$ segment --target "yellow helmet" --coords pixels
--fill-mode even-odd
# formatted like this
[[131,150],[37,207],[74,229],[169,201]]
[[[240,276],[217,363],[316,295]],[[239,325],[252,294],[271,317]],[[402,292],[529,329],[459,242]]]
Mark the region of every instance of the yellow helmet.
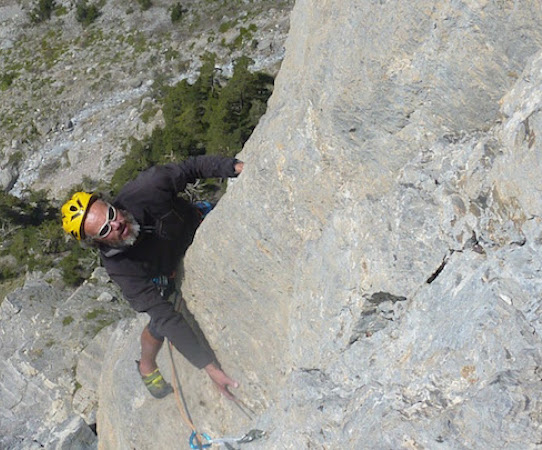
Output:
[[81,240],[83,235],[83,222],[94,194],[83,192],[77,192],[61,207],[62,217],[62,222],[64,231],[74,236],[77,240]]

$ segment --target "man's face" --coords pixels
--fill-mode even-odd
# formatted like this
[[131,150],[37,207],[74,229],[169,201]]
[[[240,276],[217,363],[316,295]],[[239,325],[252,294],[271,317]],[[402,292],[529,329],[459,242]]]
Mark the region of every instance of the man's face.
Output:
[[126,212],[115,208],[101,200],[96,200],[90,207],[84,222],[83,229],[85,235],[94,239],[95,241],[103,243],[111,247],[124,247],[132,245],[136,240],[139,230],[139,226],[132,216]]

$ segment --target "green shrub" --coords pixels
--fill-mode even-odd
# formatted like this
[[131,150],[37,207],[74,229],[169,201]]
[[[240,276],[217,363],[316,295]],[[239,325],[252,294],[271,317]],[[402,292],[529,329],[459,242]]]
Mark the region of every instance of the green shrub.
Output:
[[239,34],[232,44],[232,48],[235,49],[240,49],[246,41],[252,40],[253,34],[257,31],[257,27],[255,24],[251,24],[248,28],[241,27],[240,30]]
[[23,268],[31,271],[37,269],[36,252],[38,242],[37,239],[35,227],[27,226],[17,230],[12,237],[9,247],[10,254],[15,257],[20,264],[19,267]]
[[17,165],[23,160],[24,156],[23,152],[19,150],[10,155],[8,159],[8,164],[14,166],[12,165]]
[[30,194],[27,198],[21,199],[14,196],[8,193],[0,192],[0,226],[5,226],[11,224],[15,226],[23,225],[25,226],[30,225],[35,226],[39,225],[45,220],[54,220],[58,215],[58,211],[47,200],[43,191],[38,191]]
[[222,22],[219,27],[219,31],[220,33],[224,33],[228,31],[232,28],[237,24],[237,19],[234,19],[236,20]]
[[4,238],[3,244],[5,248],[5,252],[13,256],[17,261],[17,271],[12,273],[10,277],[14,277],[28,270],[41,270],[45,271],[53,266],[53,262],[61,252],[69,251],[74,244],[66,240],[58,218],[55,220],[44,220],[38,225],[25,224],[14,228],[12,233]]
[[96,319],[98,316],[107,314],[107,311],[103,309],[96,309],[89,312],[85,315],[85,319],[90,320]]
[[68,254],[62,259],[58,265],[62,272],[63,281],[70,286],[79,286],[85,279],[89,277],[92,271],[97,265],[97,258],[93,257],[92,250],[88,249],[84,249],[79,245],[71,240],[69,241],[73,244]]
[[62,270],[62,276],[63,280],[67,285],[72,286],[76,286],[82,283],[83,278],[78,270],[79,266],[79,261],[77,257],[74,252],[70,252],[66,257],[61,260],[59,266]]
[[156,109],[158,108],[151,106],[147,106],[143,111],[140,116],[142,121],[146,124],[148,124],[156,114],[158,110]]
[[97,335],[101,330],[108,326],[112,324],[116,321],[114,318],[108,318],[106,319],[102,319],[95,321],[94,326],[92,329],[92,333],[93,335]]
[[60,221],[54,220],[46,220],[37,227],[37,240],[40,246],[40,251],[45,255],[54,255],[69,250],[71,246],[66,241],[62,227],[60,225]]
[[166,60],[169,61],[176,59],[179,57],[179,52],[170,48],[168,48],[165,53],[164,55]]
[[0,292],[2,295],[2,297],[0,297],[0,303],[6,293],[4,289],[2,289],[2,287],[5,283],[7,281],[11,281],[18,277],[18,271],[17,271],[12,267],[10,267],[2,265],[1,267],[0,265]]
[[146,39],[144,33],[138,31],[134,33],[127,36],[126,42],[133,47],[136,53],[142,53],[148,49],[148,44]]
[[206,153],[219,154],[226,156],[232,156],[239,152],[252,133],[260,118],[265,113],[267,101],[272,91],[273,77],[260,73],[251,73],[248,69],[251,59],[242,56],[235,64],[233,76],[224,87],[220,89],[220,94],[214,102],[209,102],[208,109],[204,118],[207,125],[205,140]]
[[141,11],[145,11],[151,8],[152,6],[152,0],[137,0],[140,6]]
[[63,16],[67,14],[68,14],[68,10],[65,6],[61,6],[57,8],[56,7],[55,14],[58,18],[59,17]]
[[68,316],[64,318],[62,322],[63,326],[66,326],[70,324],[74,321],[73,317],[69,316]]
[[38,0],[37,4],[30,12],[30,18],[32,22],[36,24],[41,23],[45,21],[50,19],[53,12],[56,6],[55,0]]
[[93,23],[101,14],[98,5],[94,4],[88,4],[86,0],[82,0],[77,3],[76,8],[76,20],[82,24],[83,26],[87,26]]
[[181,20],[183,15],[188,11],[187,9],[183,8],[182,4],[180,3],[176,3],[171,9],[171,15],[170,15],[172,23],[175,23]]
[[1,91],[5,91],[12,85],[14,80],[18,77],[18,73],[11,71],[13,72],[8,72],[1,75],[0,76],[0,89]]

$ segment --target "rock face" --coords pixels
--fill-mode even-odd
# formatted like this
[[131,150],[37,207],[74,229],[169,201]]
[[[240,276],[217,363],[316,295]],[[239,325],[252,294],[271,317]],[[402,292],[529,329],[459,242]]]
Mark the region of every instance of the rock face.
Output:
[[[0,189],[19,195],[27,189],[45,189],[58,201],[77,183],[88,177],[96,182],[108,178],[123,161],[130,138],[142,138],[164,121],[157,98],[164,84],[172,84],[181,79],[196,80],[205,51],[216,53],[217,78],[231,77],[235,60],[244,54],[253,59],[252,69],[276,74],[283,58],[292,0],[263,0],[236,2],[183,1],[153,0],[150,9],[141,9],[143,2],[118,0],[95,3],[102,13],[93,24],[84,27],[75,19],[80,2],[71,1],[3,0],[0,5]],[[105,275],[101,272],[75,292],[62,286],[59,273],[30,274],[23,287],[0,300],[0,448],[12,450],[35,448],[96,448],[98,440],[94,431],[102,364],[126,362],[122,381],[131,381],[125,387],[121,407],[145,406],[146,391],[136,373],[134,361],[139,355],[139,335],[145,319],[116,323],[120,318],[135,316]],[[103,358],[111,342],[120,342],[130,330],[133,351],[113,359],[114,352]],[[53,3],[55,7],[50,19],[40,24],[31,24],[30,13],[36,8],[43,8]],[[113,372],[109,369],[102,373],[110,388],[102,383],[100,389],[120,397],[121,393],[111,378]],[[181,21],[174,23],[171,19],[172,5],[183,8]],[[0,265],[9,268],[15,264],[14,258],[8,255],[0,258]],[[145,427],[139,427],[143,438],[153,437]],[[146,410],[141,409],[141,424],[150,418]],[[178,425],[174,405],[170,417]],[[9,290],[0,279],[0,291]],[[194,386],[202,387],[195,377]]]
[[[239,436],[253,428],[265,430],[268,436],[250,447],[267,449],[334,448],[536,449],[542,441],[542,325],[540,317],[542,290],[542,210],[540,169],[542,124],[542,12],[537,1],[512,2],[473,0],[459,2],[341,1],[298,0],[293,10],[285,57],[267,113],[240,155],[246,168],[201,226],[184,262],[183,296],[226,372],[239,381],[240,406],[222,399],[213,389],[209,380],[174,353],[174,361],[194,424],[212,437]],[[149,397],[137,376],[133,360],[138,356],[138,338],[146,319],[140,317],[103,331],[84,351],[78,365],[86,374],[79,383],[98,393],[98,449],[175,449],[185,445],[191,430],[180,418],[174,396],[158,401]],[[165,347],[158,362],[169,381],[173,376]],[[65,433],[77,428],[78,417],[66,414]],[[83,395],[78,412],[83,417],[92,417],[92,407],[86,409]],[[94,366],[100,360],[101,375],[82,369]],[[9,303],[2,305],[2,314],[10,314]]]
[[[542,210],[540,195],[541,71],[542,15],[538,2],[507,3],[477,0],[465,2],[331,1],[298,0],[294,8],[285,57],[268,111],[240,156],[246,162],[245,171],[202,225],[185,261],[184,297],[227,372],[243,384],[237,394],[251,411],[251,421],[233,404],[217,399],[204,383],[189,390],[188,401],[199,429],[214,436],[242,434],[252,427],[268,431],[268,438],[252,448],[535,448],[542,440],[541,391],[542,344],[540,323]],[[130,448],[131,419],[117,419],[114,426],[102,426],[99,439],[124,444],[102,448]],[[160,448],[174,448],[179,443],[161,429],[152,435]],[[109,417],[114,399],[103,398],[101,413]],[[166,398],[160,405],[169,408],[175,400]],[[191,384],[191,372],[182,375]]]

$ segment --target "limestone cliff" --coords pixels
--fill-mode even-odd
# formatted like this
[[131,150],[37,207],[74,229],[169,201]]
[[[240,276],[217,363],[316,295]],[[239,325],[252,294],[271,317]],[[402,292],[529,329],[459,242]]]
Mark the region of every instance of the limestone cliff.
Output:
[[[294,8],[285,57],[267,113],[240,156],[246,163],[245,171],[201,227],[185,261],[184,297],[227,372],[243,383],[237,394],[253,413],[253,421],[211,391],[205,376],[183,367],[182,378],[196,425],[213,436],[236,435],[254,427],[268,431],[268,439],[252,448],[535,448],[542,440],[541,402],[542,326],[540,322],[542,209],[540,198],[541,117],[542,15],[538,2],[464,1],[453,2],[339,1],[298,0]],[[152,441],[161,448],[176,448],[190,432],[175,415],[174,399],[123,408],[122,418],[111,412],[115,397],[102,396],[101,448],[131,448]],[[109,356],[108,370],[127,376],[121,352],[136,353],[135,335],[122,338],[127,347]]]
[[[239,157],[246,161],[245,169],[201,226],[184,262],[183,295],[225,371],[242,383],[236,394],[245,406],[239,407],[217,395],[206,376],[175,355],[175,362],[194,424],[213,437],[238,436],[255,427],[267,431],[267,438],[244,448],[460,449],[537,448],[542,440],[542,324],[540,320],[542,220],[540,164],[542,123],[542,13],[538,0],[515,2],[480,0],[403,2],[396,0],[298,0],[294,6],[285,56],[267,112]],[[190,429],[182,422],[173,396],[158,401],[148,397],[132,362],[138,355],[138,336],[146,318],[124,321],[101,337],[98,425],[99,449],[186,449]],[[166,348],[158,360],[167,379],[172,379]]]

